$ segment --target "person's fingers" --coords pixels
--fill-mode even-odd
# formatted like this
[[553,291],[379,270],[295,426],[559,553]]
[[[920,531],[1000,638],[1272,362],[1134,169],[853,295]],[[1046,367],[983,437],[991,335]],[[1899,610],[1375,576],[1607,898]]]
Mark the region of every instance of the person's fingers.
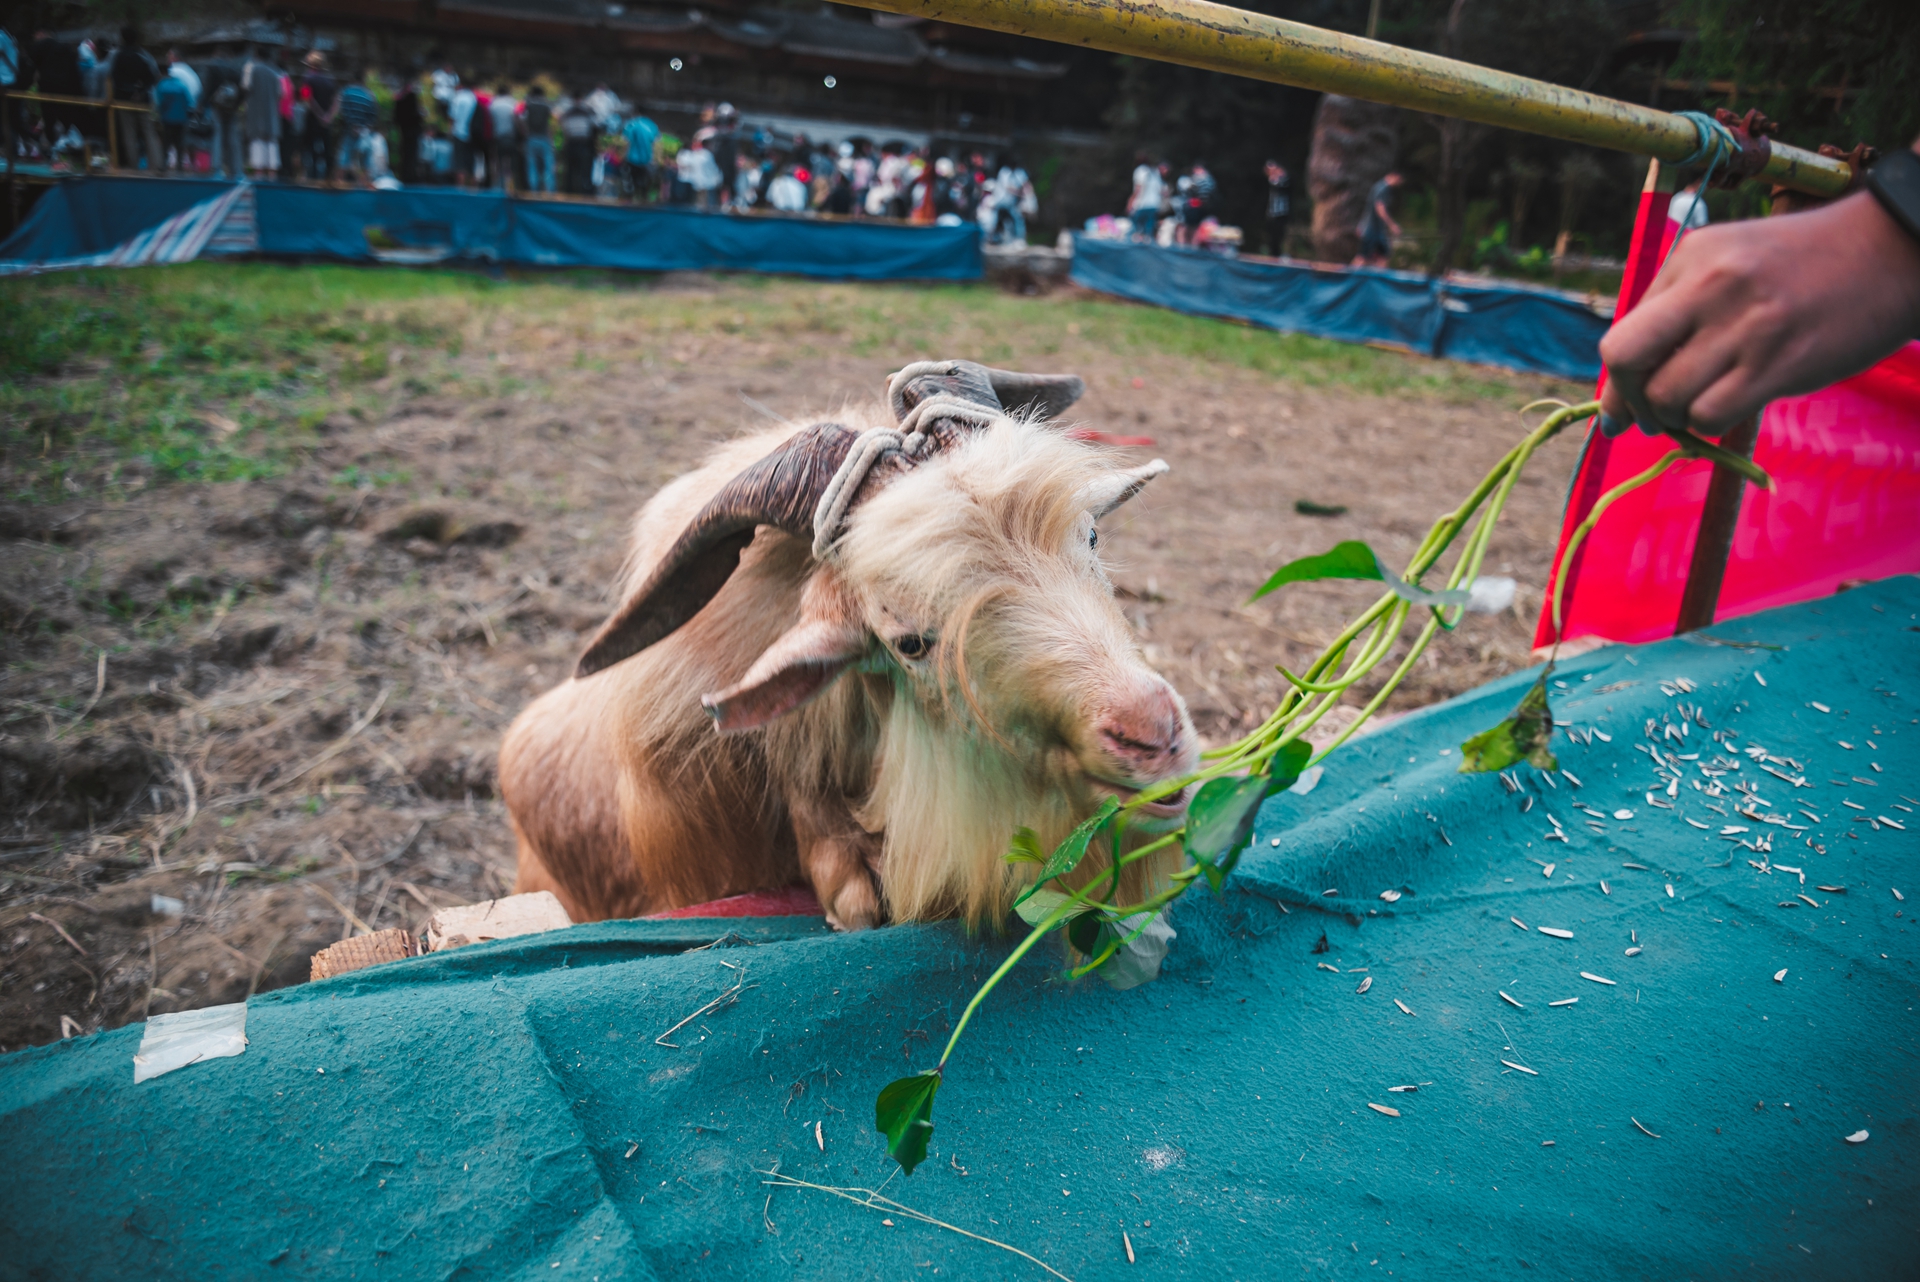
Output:
[[1617,390],[1626,407],[1625,419],[1640,426],[1642,430],[1650,434],[1661,432],[1663,426],[1645,396],[1643,377],[1637,369],[1609,369],[1609,388]]
[[1703,435],[1717,436],[1760,411],[1770,397],[1760,383],[1761,370],[1745,362],[1735,362],[1694,398],[1692,405],[1693,426]]
[[1662,427],[1671,428],[1693,425],[1694,420],[1693,401],[1739,362],[1739,351],[1735,338],[1724,329],[1698,331],[1669,355],[1658,368],[1647,375],[1642,386],[1648,404]]
[[1673,350],[1686,340],[1697,327],[1696,305],[1684,294],[1669,292],[1657,298],[1650,295],[1625,316],[1617,320],[1600,341],[1600,354],[1608,369],[1616,374],[1624,368],[1648,374],[1659,367]]
[[1610,373],[1600,394],[1602,418],[1608,420],[1607,435],[1614,435],[1632,421],[1633,413],[1619,384],[1619,380]]

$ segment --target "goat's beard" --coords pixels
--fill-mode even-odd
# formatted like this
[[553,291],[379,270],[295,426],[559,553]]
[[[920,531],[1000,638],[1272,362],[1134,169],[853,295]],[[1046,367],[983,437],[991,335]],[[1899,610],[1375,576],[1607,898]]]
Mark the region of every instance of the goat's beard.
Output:
[[[883,716],[872,790],[857,817],[869,831],[884,833],[880,883],[890,918],[900,922],[960,916],[973,923],[1001,920],[1032,869],[1004,861],[1015,829],[1032,828],[1043,850],[1052,850],[1093,807],[1087,778],[1071,754],[955,724],[956,717],[933,715],[903,690]],[[1122,896],[1136,900],[1164,881],[1178,863],[1176,851],[1131,864],[1122,875]],[[1111,853],[1098,842],[1068,885],[1111,872]],[[1181,821],[1177,816],[1132,828],[1143,838]]]

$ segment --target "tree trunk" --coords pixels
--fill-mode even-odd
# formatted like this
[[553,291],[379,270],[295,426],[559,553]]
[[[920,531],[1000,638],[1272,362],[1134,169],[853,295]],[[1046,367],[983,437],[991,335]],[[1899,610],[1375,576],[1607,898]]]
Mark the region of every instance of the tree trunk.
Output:
[[1392,168],[1397,148],[1398,109],[1330,94],[1323,96],[1316,111],[1308,167],[1308,188],[1312,203],[1312,236],[1316,259],[1346,264],[1354,257],[1358,247],[1358,229],[1369,190]]
[[[1475,128],[1456,118],[1446,117],[1437,119],[1440,148],[1436,209],[1438,244],[1430,270],[1432,277],[1442,278],[1450,271],[1459,251],[1464,232],[1466,167],[1468,154],[1477,140]],[[1460,58],[1460,26],[1466,0],[1452,0],[1442,41],[1442,53],[1449,58]]]

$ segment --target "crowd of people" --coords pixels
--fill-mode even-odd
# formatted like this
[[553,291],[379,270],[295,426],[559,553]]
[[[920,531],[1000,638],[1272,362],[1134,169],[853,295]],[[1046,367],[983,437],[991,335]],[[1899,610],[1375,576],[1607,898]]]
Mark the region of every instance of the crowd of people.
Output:
[[602,84],[565,89],[550,79],[520,80],[453,66],[381,68],[327,52],[274,46],[222,47],[190,60],[178,48],[151,52],[133,24],[116,41],[63,40],[43,30],[23,47],[0,30],[0,88],[122,104],[131,110],[17,99],[11,103],[17,158],[79,170],[89,148],[117,129],[115,156],[124,169],[392,187],[429,183],[686,205],[723,212],[762,209],[957,225],[976,220],[991,241],[1022,241],[1038,203],[1030,177],[1016,158],[975,153],[934,155],[929,147],[857,138],[828,142],[748,125],[730,103],[708,105],[687,137],[677,136]]

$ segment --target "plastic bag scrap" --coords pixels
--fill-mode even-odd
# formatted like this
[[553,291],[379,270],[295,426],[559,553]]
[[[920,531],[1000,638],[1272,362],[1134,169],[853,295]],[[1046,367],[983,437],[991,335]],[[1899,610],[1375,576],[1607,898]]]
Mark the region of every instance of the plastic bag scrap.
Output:
[[245,1034],[246,1006],[245,1002],[153,1016],[147,1020],[140,1048],[133,1059],[135,1084],[203,1060],[239,1056],[249,1044]]
[[1118,990],[1129,989],[1156,978],[1176,933],[1166,922],[1164,913],[1155,915],[1142,926],[1140,919],[1146,915],[1138,913],[1115,920],[1114,927],[1125,934],[1126,941],[1097,972],[1109,985]]

